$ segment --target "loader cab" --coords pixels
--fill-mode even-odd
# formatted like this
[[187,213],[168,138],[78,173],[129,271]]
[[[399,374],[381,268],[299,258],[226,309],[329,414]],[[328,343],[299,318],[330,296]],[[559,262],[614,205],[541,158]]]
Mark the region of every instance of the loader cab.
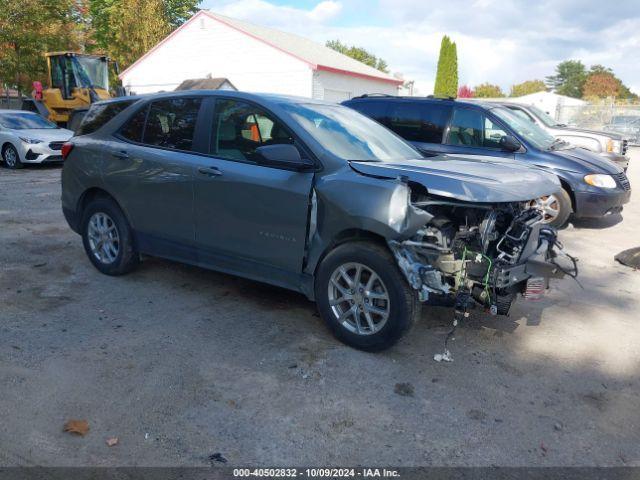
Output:
[[50,120],[62,126],[67,126],[76,112],[85,112],[92,103],[110,98],[109,87],[109,73],[110,65],[115,65],[117,74],[117,65],[112,63],[108,57],[99,55],[91,55],[69,52],[45,53],[48,69],[48,87],[43,90],[41,94],[35,93],[36,101],[41,97],[40,105],[35,105],[39,112]]
[[102,91],[108,95],[109,85],[109,59],[104,56],[98,56],[67,53],[60,54],[52,53],[46,55],[48,65],[50,81],[50,88],[60,90],[63,99],[68,100],[75,97],[77,89],[93,89],[97,91]]

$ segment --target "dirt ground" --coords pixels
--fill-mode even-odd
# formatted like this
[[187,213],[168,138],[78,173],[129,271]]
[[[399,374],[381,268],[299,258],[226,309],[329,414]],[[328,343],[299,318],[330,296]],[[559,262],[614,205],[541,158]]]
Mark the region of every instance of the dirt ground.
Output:
[[[312,303],[300,295],[269,286],[158,259],[147,259],[139,270],[126,277],[112,278],[99,274],[85,257],[80,238],[66,226],[60,208],[60,168],[30,168],[20,171],[0,171],[0,465],[93,466],[202,466],[211,464],[210,456],[217,453],[233,465],[555,466],[640,465],[640,274],[612,260],[619,251],[640,245],[640,151],[633,151],[629,176],[636,190],[622,217],[570,225],[560,236],[567,250],[580,258],[582,288],[569,278],[555,283],[553,291],[540,302],[517,302],[510,318],[493,318],[476,311],[450,344],[455,361],[449,365],[434,362],[452,317],[446,308],[427,308],[421,323],[395,349],[379,354],[361,353],[336,342],[321,322]],[[84,438],[62,432],[68,419],[87,419],[91,429]],[[119,444],[109,448],[104,440],[118,436]]]

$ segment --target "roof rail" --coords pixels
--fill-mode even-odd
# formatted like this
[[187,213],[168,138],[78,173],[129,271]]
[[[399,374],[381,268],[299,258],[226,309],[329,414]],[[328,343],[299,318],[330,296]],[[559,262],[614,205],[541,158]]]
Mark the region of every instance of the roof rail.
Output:
[[451,96],[441,96],[429,95],[425,98],[433,99],[446,100],[456,100],[456,98]]
[[366,93],[361,95],[350,98],[353,99],[362,98],[377,97],[395,97],[397,96],[383,93]]

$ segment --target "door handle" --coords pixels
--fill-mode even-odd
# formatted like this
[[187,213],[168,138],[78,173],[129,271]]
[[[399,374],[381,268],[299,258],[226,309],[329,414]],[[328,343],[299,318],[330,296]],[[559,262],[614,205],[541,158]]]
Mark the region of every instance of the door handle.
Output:
[[218,168],[214,167],[198,167],[198,172],[204,175],[211,177],[217,177],[222,175],[222,173]]
[[129,157],[128,153],[125,151],[118,151],[112,153],[113,156],[120,159],[128,159]]

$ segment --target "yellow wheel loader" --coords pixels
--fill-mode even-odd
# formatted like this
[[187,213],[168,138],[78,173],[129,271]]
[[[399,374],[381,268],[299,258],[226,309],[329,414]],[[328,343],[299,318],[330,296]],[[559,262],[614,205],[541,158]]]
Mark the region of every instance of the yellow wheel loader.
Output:
[[[74,130],[92,103],[111,98],[109,91],[109,67],[113,64],[117,75],[118,71],[117,63],[113,62],[106,56],[85,54],[70,52],[54,52],[45,54],[48,68],[48,87],[43,89],[41,82],[34,82],[34,89],[32,98],[24,100],[22,109],[36,112],[61,126]],[[121,86],[118,93],[121,94]]]

